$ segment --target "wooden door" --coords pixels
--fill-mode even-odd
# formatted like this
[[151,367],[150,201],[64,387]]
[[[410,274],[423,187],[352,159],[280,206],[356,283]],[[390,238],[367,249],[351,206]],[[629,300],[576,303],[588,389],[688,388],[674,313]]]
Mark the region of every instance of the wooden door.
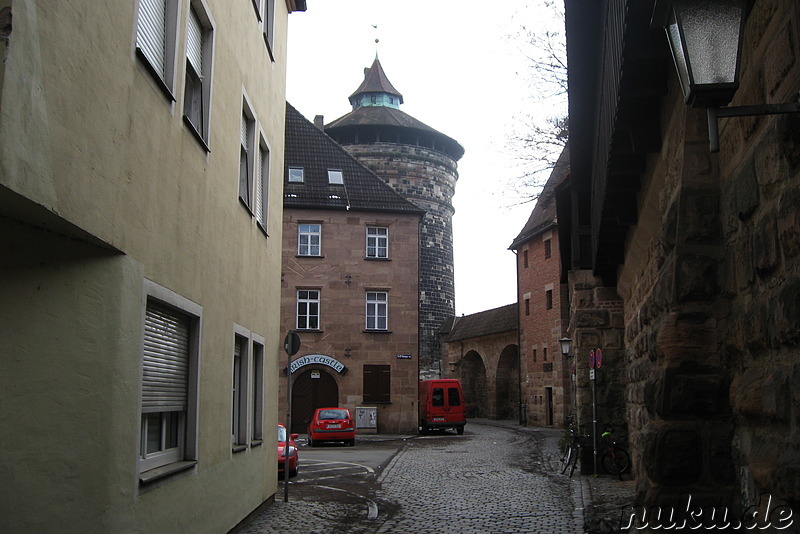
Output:
[[338,386],[333,376],[324,370],[316,369],[309,369],[302,372],[294,380],[292,387],[292,427],[291,432],[298,433],[305,433],[308,421],[312,418],[315,408],[338,407]]

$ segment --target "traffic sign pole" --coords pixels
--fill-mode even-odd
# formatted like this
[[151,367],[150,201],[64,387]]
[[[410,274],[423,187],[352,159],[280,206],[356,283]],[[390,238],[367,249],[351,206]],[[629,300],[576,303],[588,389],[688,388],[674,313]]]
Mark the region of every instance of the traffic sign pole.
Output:
[[290,330],[287,334],[284,340],[284,349],[287,354],[287,365],[286,369],[287,377],[287,406],[286,429],[286,439],[284,449],[284,502],[288,502],[289,476],[289,446],[292,428],[291,424],[292,404],[291,357],[299,351],[300,345],[300,340],[299,335],[295,332]]

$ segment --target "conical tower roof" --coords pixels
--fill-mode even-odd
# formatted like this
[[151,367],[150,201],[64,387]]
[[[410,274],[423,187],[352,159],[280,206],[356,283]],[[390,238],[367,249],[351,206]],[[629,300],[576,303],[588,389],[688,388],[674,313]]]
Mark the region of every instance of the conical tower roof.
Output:
[[376,54],[376,57],[371,67],[365,68],[365,73],[364,80],[358,88],[349,98],[349,100],[354,109],[362,104],[363,99],[361,97],[367,94],[383,94],[398,98],[398,105],[403,103],[403,97],[399,92],[391,83],[385,73]]

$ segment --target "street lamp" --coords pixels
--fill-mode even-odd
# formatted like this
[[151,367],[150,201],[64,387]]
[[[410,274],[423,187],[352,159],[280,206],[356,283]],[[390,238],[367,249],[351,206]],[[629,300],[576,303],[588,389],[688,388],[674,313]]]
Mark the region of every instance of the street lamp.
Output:
[[568,356],[571,350],[572,340],[565,336],[559,340],[562,355]]
[[708,119],[710,152],[719,152],[718,119],[727,117],[795,113],[800,112],[800,104],[796,102],[784,104],[772,104],[732,107],[724,107],[730,102],[739,86],[739,68],[741,60],[744,26],[746,15],[746,0],[657,0],[651,25],[664,27],[680,82],[686,104],[707,109]]

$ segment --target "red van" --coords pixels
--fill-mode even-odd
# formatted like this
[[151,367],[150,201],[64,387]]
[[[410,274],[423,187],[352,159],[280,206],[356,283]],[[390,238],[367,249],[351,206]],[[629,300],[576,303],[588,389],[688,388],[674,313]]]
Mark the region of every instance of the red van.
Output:
[[466,408],[460,381],[456,379],[433,379],[420,381],[419,386],[419,420],[420,430],[423,434],[432,429],[443,429],[452,428],[456,430],[458,434],[463,434],[466,421]]

